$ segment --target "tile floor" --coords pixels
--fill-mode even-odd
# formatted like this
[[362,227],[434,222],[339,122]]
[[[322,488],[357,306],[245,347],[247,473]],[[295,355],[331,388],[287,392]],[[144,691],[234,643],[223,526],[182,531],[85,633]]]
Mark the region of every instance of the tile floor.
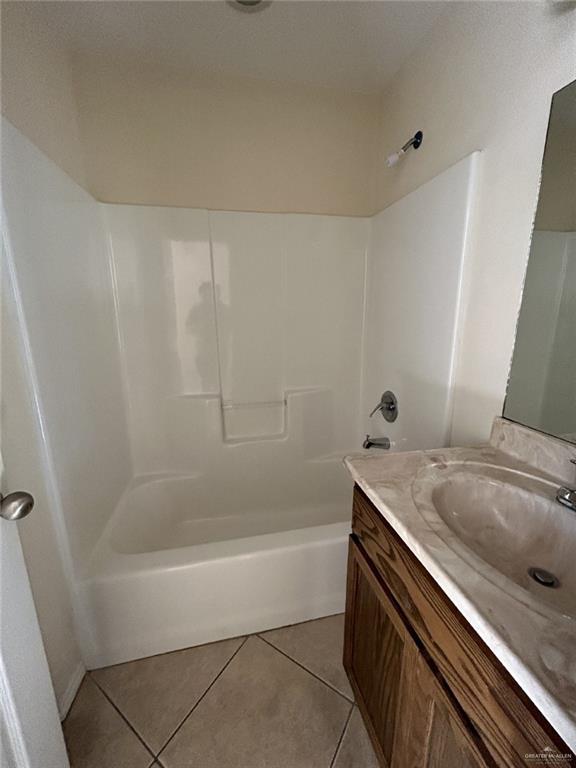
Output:
[[63,725],[72,768],[377,768],[377,763],[342,666],[343,615],[339,615],[246,637],[170,653],[89,672]]

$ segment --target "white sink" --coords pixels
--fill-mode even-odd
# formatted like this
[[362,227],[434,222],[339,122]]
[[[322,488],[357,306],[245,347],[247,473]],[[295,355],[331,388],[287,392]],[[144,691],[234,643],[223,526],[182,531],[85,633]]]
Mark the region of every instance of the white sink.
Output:
[[[554,498],[559,485],[535,476],[496,465],[471,462],[439,463],[421,469],[413,482],[412,495],[420,513],[435,531],[449,546],[489,579],[520,600],[535,601],[538,608],[576,618],[576,513],[560,505]],[[553,586],[544,586],[535,579],[548,579],[541,570],[557,578]],[[540,573],[530,576],[530,569],[539,569]]]

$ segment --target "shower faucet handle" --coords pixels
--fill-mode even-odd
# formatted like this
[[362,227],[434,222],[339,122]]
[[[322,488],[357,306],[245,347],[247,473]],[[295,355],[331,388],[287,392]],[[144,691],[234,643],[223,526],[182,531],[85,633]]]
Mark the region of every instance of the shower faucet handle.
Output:
[[372,417],[376,412],[381,411],[385,408],[385,405],[381,402],[379,403],[378,403],[376,407],[370,412],[369,417]]
[[372,411],[369,416],[372,417],[376,412],[380,411],[384,419],[389,422],[392,422],[396,420],[398,416],[398,402],[396,397],[393,392],[388,390],[383,393],[380,401]]
[[384,411],[385,411],[389,410],[389,406],[384,402],[381,400],[373,411],[370,411],[370,416],[369,418],[379,411],[382,411],[382,415],[384,415]]

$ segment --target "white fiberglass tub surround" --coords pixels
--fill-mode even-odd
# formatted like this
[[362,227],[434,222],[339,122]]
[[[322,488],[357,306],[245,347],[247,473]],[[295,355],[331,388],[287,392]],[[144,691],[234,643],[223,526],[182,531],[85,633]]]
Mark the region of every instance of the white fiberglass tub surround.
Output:
[[[6,164],[10,177],[5,203],[31,352],[39,376],[37,397],[54,466],[49,469],[59,506],[55,514],[77,604],[78,630],[87,667],[95,667],[342,611],[345,597],[346,543],[351,507],[351,487],[341,457],[360,449],[365,432],[389,435],[395,448],[442,446],[447,440],[460,290],[475,158],[467,158],[372,220],[332,216],[254,214],[97,204],[12,128],[3,151],[19,161]],[[387,388],[398,396],[400,417],[393,425],[367,415]],[[78,252],[89,244],[90,272],[79,268]]]

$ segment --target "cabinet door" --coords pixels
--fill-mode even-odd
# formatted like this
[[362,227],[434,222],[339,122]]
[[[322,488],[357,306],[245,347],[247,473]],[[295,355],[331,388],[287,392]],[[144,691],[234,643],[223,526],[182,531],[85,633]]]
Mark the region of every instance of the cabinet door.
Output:
[[479,748],[475,732],[445,691],[417,645],[374,568],[352,537],[349,552],[344,664],[380,764],[385,768],[493,768],[493,762],[485,759]]
[[426,659],[410,637],[405,643],[398,715],[398,725],[394,747],[392,768],[486,768],[495,765],[482,746],[471,725],[467,723],[432,671]]
[[402,662],[406,638],[405,629],[394,613],[390,604],[370,565],[352,538],[349,551],[346,618],[344,664],[380,764],[386,768],[393,765],[393,748],[396,730],[402,673]]

